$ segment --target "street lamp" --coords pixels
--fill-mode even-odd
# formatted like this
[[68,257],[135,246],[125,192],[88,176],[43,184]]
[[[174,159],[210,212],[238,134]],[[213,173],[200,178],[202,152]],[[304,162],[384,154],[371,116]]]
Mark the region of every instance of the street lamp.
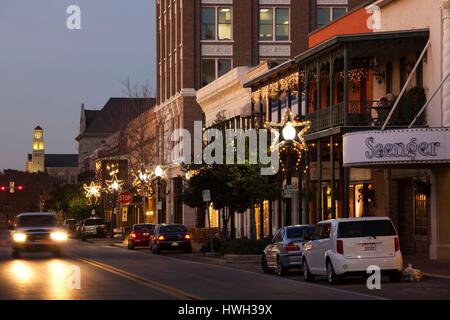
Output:
[[112,173],[112,179],[108,181],[106,181],[107,189],[113,196],[112,220],[111,233],[113,238],[114,236],[114,231],[116,223],[117,197],[118,193],[122,190],[122,187],[124,183],[124,181],[118,179],[117,175],[118,171]]
[[[287,107],[283,117],[280,122],[266,122],[266,128],[270,130],[274,137],[270,149],[272,152],[287,151],[286,180],[286,187],[292,188],[292,183],[291,153],[293,149],[297,153],[298,159],[301,159],[302,152],[309,150],[305,141],[304,136],[311,126],[311,121],[297,121],[294,116],[290,107]],[[285,225],[291,224],[291,218],[292,214],[291,210],[292,202],[292,193],[285,195],[286,200]],[[280,129],[282,138],[280,140]],[[297,129],[301,127],[301,131]]]
[[164,174],[164,172],[161,166],[159,165],[158,164],[154,171],[155,177],[158,178],[162,178]]
[[287,141],[292,141],[295,139],[297,132],[293,124],[290,121],[286,123],[286,124],[282,131],[283,138]]

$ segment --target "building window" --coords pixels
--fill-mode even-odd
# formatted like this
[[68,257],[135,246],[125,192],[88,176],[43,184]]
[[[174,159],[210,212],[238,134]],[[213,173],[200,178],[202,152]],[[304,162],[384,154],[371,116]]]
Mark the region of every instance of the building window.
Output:
[[232,38],[232,13],[231,8],[218,8],[218,40],[231,40]]
[[343,16],[347,13],[347,7],[319,7],[317,8],[316,17],[316,28],[320,28],[329,23],[332,21],[336,20]]
[[204,40],[216,41],[217,40],[232,40],[232,9],[225,7],[202,7],[202,24],[201,39]]
[[202,59],[202,86],[205,86],[222,76],[231,70],[232,66],[232,59]]
[[260,8],[260,35],[259,37],[260,41],[289,41],[290,17],[289,8]]

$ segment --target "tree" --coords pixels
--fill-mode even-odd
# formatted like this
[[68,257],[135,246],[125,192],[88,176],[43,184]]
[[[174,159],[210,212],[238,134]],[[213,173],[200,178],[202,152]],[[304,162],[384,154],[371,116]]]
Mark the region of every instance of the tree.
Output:
[[66,218],[71,218],[82,219],[90,216],[93,209],[98,213],[102,212],[100,207],[96,205],[88,205],[83,189],[80,185],[66,185],[55,188],[49,195],[47,203],[46,201],[45,209],[51,211],[59,212],[63,212]]
[[129,99],[130,108],[138,113],[138,116],[126,127],[125,132],[127,148],[126,156],[128,164],[129,171],[133,180],[133,185],[140,194],[142,198],[142,213],[144,217],[147,210],[146,205],[146,199],[147,193],[151,187],[148,180],[141,179],[141,174],[151,174],[149,169],[154,166],[157,153],[156,141],[157,137],[156,130],[156,116],[153,110],[150,109],[152,91],[148,83],[138,84],[133,84],[129,78],[123,82],[124,89],[124,93]]

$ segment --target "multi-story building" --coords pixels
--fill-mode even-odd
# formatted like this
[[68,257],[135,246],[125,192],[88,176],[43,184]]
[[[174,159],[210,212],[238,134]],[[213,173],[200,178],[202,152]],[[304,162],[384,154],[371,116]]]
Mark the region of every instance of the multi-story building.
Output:
[[175,163],[172,154],[173,143],[170,138],[173,131],[179,128],[188,129],[192,134],[194,127],[194,121],[201,121],[203,117],[201,109],[196,101],[196,91],[235,68],[242,66],[256,66],[262,61],[269,61],[273,65],[289,60],[308,48],[308,34],[313,31],[342,16],[350,9],[364,2],[364,0],[185,0],[157,0],[157,9],[157,118],[160,141],[159,146],[159,162],[168,166],[167,174],[171,180],[171,192],[166,201],[167,221],[180,222],[190,225],[194,223],[192,212],[181,203],[181,195],[183,187],[181,167]]
[[[254,109],[262,108],[269,119],[279,121],[285,99],[291,100],[293,95],[301,97],[302,107],[298,109],[301,118],[311,121],[312,126],[305,138],[309,148],[305,155],[304,164],[287,169],[286,178],[295,173],[301,183],[293,199],[287,198],[284,202],[293,204],[294,210],[285,210],[273,221],[279,226],[293,222],[311,223],[338,217],[390,216],[397,228],[403,254],[424,256],[433,259],[448,259],[450,244],[448,229],[448,191],[450,155],[448,109],[450,62],[447,54],[449,42],[450,1],[402,0],[376,0],[309,35],[309,49],[278,69],[274,69],[246,84],[252,89]],[[275,100],[279,114],[271,119],[270,108]],[[295,77],[291,88],[282,84]],[[272,93],[267,87],[276,89]]]
[[155,99],[151,98],[142,99],[140,98],[110,98],[106,104],[99,110],[86,110],[84,104],[81,106],[80,127],[80,132],[76,138],[79,148],[79,167],[81,173],[91,172],[95,171],[95,164],[93,155],[96,151],[104,146],[108,137],[126,127],[130,121],[155,105]]

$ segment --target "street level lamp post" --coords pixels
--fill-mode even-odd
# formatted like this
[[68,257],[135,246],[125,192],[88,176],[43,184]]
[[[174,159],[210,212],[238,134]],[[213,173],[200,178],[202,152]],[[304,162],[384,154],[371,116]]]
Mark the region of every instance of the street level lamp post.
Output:
[[149,175],[148,178],[150,182],[149,185],[149,191],[152,197],[156,194],[157,194],[157,202],[156,213],[157,211],[156,220],[156,224],[160,223],[159,222],[160,216],[160,211],[163,208],[159,209],[158,207],[160,203],[161,199],[161,181],[164,181],[166,183],[166,187],[163,194],[167,195],[171,192],[168,188],[168,179],[164,169],[159,165],[157,165],[153,171],[152,175]]
[[[297,164],[299,166],[303,151],[307,151],[308,149],[304,136],[311,126],[311,121],[297,121],[294,117],[291,108],[287,107],[284,115],[280,122],[270,122],[266,123],[266,128],[272,132],[274,138],[271,145],[270,150],[273,152],[286,152],[286,168],[284,168],[282,162],[283,171],[286,171],[286,185],[285,189],[290,192],[285,192],[286,204],[286,210],[285,214],[284,225],[289,225],[292,221],[292,173],[291,175],[292,167],[292,152],[296,151],[298,159]],[[302,128],[299,131],[298,128]]]

